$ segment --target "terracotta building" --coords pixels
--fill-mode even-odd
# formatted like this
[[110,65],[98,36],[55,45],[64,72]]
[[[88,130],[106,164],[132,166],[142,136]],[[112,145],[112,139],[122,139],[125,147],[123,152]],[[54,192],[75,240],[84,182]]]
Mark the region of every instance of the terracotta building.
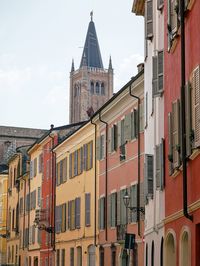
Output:
[[[134,77],[104,105],[96,112],[92,118],[92,122],[97,125],[97,152],[96,157],[98,161],[99,169],[99,196],[98,201],[99,217],[98,221],[99,227],[98,247],[99,247],[99,266],[110,265],[132,265],[143,265],[143,258],[144,206],[144,184],[143,173],[144,151],[144,138],[143,134],[144,128],[144,118],[143,114],[144,102],[144,70],[142,70]],[[124,246],[126,233],[132,234],[135,239],[134,247],[130,251]],[[129,197],[129,205],[125,206],[124,197]]]
[[200,200],[199,169],[200,157],[199,153],[200,141],[200,134],[199,119],[200,111],[199,107],[200,103],[200,33],[199,29],[200,21],[199,11],[200,9],[200,1],[196,0],[184,1],[167,1],[164,1],[164,43],[165,47],[164,64],[165,109],[164,132],[166,141],[165,152],[166,167],[165,172],[166,177],[165,182],[165,225],[164,261],[166,266],[183,265],[200,265]]
[[91,14],[91,20],[89,24],[83,52],[79,69],[75,70],[73,60],[70,75],[70,107],[69,111],[70,117],[70,123],[73,123],[86,120],[104,104],[108,99],[112,97],[113,93],[113,71],[111,57],[109,61],[109,68],[107,69],[104,68],[101,56],[100,49],[94,23]]

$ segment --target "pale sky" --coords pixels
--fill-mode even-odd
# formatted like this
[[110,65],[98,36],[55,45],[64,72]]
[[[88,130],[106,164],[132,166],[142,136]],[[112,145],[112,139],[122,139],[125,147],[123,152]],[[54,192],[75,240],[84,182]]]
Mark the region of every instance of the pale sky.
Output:
[[109,57],[111,54],[114,71],[114,91],[117,91],[131,79],[137,72],[137,64],[143,62],[144,38],[144,24],[143,17],[136,16],[131,11],[133,0],[20,0],[0,0],[0,90],[1,94],[0,109],[0,125],[40,128],[50,128],[50,124],[57,126],[64,125],[69,123],[69,74],[71,67],[72,58],[74,58],[76,70],[79,66],[83,48],[90,19],[90,11],[93,10],[93,17],[99,42],[104,67],[108,68]]

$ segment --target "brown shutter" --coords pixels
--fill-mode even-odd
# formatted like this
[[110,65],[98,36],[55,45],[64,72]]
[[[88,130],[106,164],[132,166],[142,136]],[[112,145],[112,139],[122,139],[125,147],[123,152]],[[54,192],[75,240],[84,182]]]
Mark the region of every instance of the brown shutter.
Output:
[[67,156],[63,161],[63,181],[64,183],[67,179]]
[[172,129],[172,113],[168,113],[168,155],[169,171],[169,175],[172,175],[173,173],[173,144]]
[[151,0],[147,0],[146,3],[146,13],[145,17],[146,23],[146,37],[147,39],[151,39],[153,36],[153,1]]
[[180,165],[180,105],[179,100],[176,100],[176,101],[172,103],[172,135],[173,135],[172,139],[173,147],[172,145],[173,151],[173,168],[178,168]]
[[191,111],[191,87],[189,82],[188,82],[185,87],[185,108],[186,130],[186,154],[188,158],[191,154],[191,137],[192,127],[191,120],[192,122]]
[[194,144],[195,148],[199,147],[200,145],[200,67],[198,66],[193,72],[192,82],[192,86],[194,91],[194,127]]

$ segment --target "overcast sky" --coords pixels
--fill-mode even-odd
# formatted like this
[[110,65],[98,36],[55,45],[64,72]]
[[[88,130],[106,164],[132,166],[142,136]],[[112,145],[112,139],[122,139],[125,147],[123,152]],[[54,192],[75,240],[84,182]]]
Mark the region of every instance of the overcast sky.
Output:
[[143,61],[143,30],[144,26],[143,18],[135,16],[131,11],[133,0],[14,0],[0,0],[0,90],[1,94],[0,109],[0,125],[40,128],[50,128],[50,124],[57,126],[63,125],[69,123],[69,74],[71,67],[72,58],[74,58],[76,70],[79,66],[88,26],[90,19],[90,11],[93,10],[93,19],[95,24],[104,66],[106,68],[108,67],[109,57],[111,54],[114,71],[114,91],[117,91],[137,73],[137,64]]

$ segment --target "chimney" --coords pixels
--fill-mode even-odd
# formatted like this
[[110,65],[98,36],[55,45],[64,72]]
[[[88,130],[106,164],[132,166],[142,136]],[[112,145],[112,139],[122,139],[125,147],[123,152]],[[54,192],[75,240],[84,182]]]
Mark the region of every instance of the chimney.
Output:
[[144,63],[141,63],[137,65],[138,71],[138,73],[144,69]]

